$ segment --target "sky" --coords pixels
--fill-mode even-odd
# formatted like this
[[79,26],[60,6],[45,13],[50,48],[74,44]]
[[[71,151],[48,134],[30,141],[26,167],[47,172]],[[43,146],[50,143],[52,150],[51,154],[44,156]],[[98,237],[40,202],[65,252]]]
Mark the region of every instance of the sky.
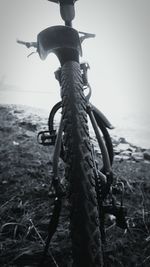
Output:
[[[79,0],[75,4],[76,10],[76,16],[73,25],[77,30],[95,33],[97,38],[86,40],[83,46],[83,57],[80,61],[88,61],[91,68],[89,72],[89,81],[93,90],[92,101],[96,105],[116,124],[121,121],[115,118],[127,118],[134,116],[134,123],[139,124],[145,120],[144,131],[146,132],[150,126],[146,118],[150,117],[149,103],[150,95],[150,17],[150,0]],[[63,24],[59,14],[59,7],[54,3],[49,2],[46,0],[0,0],[0,32],[1,36],[0,53],[0,103],[16,103],[47,108],[60,99],[60,95],[58,83],[54,77],[54,71],[59,67],[59,63],[56,57],[52,53],[44,62],[39,59],[38,54],[34,54],[28,58],[27,57],[34,49],[29,50],[24,47],[17,44],[16,39],[28,41],[36,41],[37,34],[42,30],[50,26]],[[123,126],[125,121],[119,126]],[[133,119],[130,123],[133,124]]]

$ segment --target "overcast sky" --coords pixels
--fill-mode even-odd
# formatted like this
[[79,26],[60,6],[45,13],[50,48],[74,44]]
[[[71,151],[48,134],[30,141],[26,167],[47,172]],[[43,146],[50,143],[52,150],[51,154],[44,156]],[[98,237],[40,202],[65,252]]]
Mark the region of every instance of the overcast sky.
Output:
[[[93,89],[93,102],[99,106],[105,112],[109,114],[117,112],[118,106],[120,111],[125,113],[131,111],[137,112],[141,114],[148,114],[149,110],[150,88],[150,0],[78,0],[76,3],[76,17],[74,21],[74,27],[79,30],[95,33],[97,38],[85,41],[83,48],[84,52],[83,59],[89,61],[91,68],[89,75],[89,79]],[[12,91],[8,93],[1,92],[0,96],[2,102],[19,102],[31,105],[47,106],[50,98],[59,99],[59,89],[57,81],[54,78],[53,73],[59,65],[58,61],[54,55],[50,55],[46,61],[41,61],[36,53],[28,59],[27,56],[32,51],[16,44],[16,38],[28,41],[35,41],[38,33],[46,27],[63,23],[59,15],[59,9],[57,5],[46,0],[0,0],[0,34],[1,38],[0,61],[0,78],[6,83],[15,86],[6,89]],[[24,91],[40,92],[34,94],[34,99],[26,93],[20,94]],[[18,91],[15,94],[16,86]]]

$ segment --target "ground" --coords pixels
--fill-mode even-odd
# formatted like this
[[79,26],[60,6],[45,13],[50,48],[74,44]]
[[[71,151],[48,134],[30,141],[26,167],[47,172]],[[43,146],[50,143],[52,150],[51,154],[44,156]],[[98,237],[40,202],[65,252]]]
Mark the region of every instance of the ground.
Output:
[[[52,157],[53,147],[43,147],[37,143],[37,135],[38,131],[46,127],[46,119],[36,114],[36,112],[29,113],[25,112],[26,107],[12,106],[0,106],[0,206],[0,266],[6,267],[37,266],[43,250],[43,245],[46,239],[49,220],[51,216],[53,207],[53,200],[48,197],[51,181]],[[141,156],[144,150],[127,144],[122,137],[119,141],[113,140],[116,155],[113,168],[115,176],[125,184],[125,190],[124,201],[128,211],[127,216],[129,230],[125,231],[117,227],[114,222],[114,218],[109,217],[110,223],[106,230],[107,236],[107,244],[105,250],[106,262],[106,266],[116,267],[129,266],[142,267],[150,266],[150,161],[146,160]],[[52,240],[49,251],[57,262],[60,267],[67,267],[71,259],[71,244],[69,234],[69,225],[67,203],[63,200],[63,206],[57,231]],[[53,263],[49,264],[49,257],[45,266],[58,266]],[[62,167],[60,162],[60,171]],[[125,150],[121,150],[124,146]]]

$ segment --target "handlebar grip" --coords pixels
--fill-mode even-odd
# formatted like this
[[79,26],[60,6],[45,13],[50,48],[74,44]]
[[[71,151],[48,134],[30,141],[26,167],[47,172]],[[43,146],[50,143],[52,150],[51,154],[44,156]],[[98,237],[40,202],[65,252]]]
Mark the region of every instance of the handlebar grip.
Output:
[[28,49],[30,47],[30,43],[29,42],[25,42],[20,40],[17,40],[17,43],[22,44],[26,46]]
[[26,42],[19,40],[17,40],[17,43],[25,45],[27,48],[33,47],[37,48],[37,42]]
[[20,44],[25,44],[25,42],[17,39],[16,42]]

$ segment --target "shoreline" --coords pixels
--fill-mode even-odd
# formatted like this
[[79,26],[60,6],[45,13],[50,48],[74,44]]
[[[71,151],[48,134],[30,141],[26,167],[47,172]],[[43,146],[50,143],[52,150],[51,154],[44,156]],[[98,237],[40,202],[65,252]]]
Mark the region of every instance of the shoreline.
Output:
[[[114,149],[115,160],[120,161],[125,160],[129,160],[138,161],[143,160],[147,163],[149,163],[150,159],[150,148],[143,148],[142,146],[138,146],[127,141],[125,136],[119,137],[115,135],[111,132],[113,130],[110,130],[109,133],[112,139],[112,141]],[[4,108],[9,109],[17,116],[18,120],[26,120],[31,122],[29,123],[35,125],[37,124],[38,129],[42,129],[43,126],[45,130],[46,128],[49,114],[47,110],[41,108],[31,107],[26,105],[6,104],[0,104],[0,108]],[[93,141],[96,138],[92,137]]]

